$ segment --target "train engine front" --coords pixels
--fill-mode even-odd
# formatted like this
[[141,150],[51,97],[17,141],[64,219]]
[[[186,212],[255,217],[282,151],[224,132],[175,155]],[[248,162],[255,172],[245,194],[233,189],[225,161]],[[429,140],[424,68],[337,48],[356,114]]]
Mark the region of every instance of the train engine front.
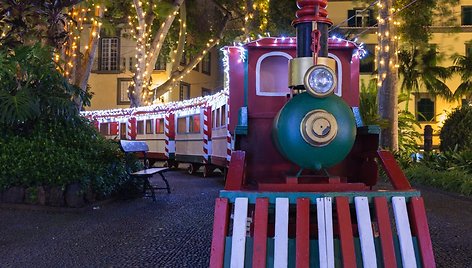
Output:
[[[346,41],[336,42],[327,38],[328,28],[332,23],[327,16],[327,0],[298,0],[297,18],[293,22],[297,32],[296,44],[289,38],[266,38],[245,45],[247,51],[236,48],[227,48],[227,82],[230,94],[229,99],[230,113],[228,129],[234,144],[224,189],[216,200],[211,251],[210,267],[435,267],[434,259],[423,200],[418,192],[412,188],[390,152],[378,150],[379,127],[364,126],[356,110],[359,103],[359,59],[353,56],[356,47]],[[392,185],[393,190],[374,190],[378,175],[377,163],[381,163]],[[283,81],[287,72],[289,77]]]
[[328,28],[332,23],[327,17],[326,7],[327,1],[317,1],[298,1],[300,9],[297,13],[297,18],[293,23],[297,33],[297,57],[290,60],[289,76],[289,86],[292,90],[301,92],[287,102],[277,115],[274,121],[273,134],[273,139],[280,153],[287,159],[304,169],[321,170],[334,166],[346,158],[354,143],[356,135],[356,124],[351,108],[342,98],[334,94],[337,85],[336,64],[334,59],[328,57]]

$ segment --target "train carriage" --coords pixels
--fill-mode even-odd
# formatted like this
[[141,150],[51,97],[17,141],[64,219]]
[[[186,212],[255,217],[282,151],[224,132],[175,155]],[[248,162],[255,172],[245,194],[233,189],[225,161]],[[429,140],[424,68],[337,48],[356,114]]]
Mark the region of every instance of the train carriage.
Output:
[[203,166],[204,177],[208,175],[217,167],[223,169],[228,165],[227,125],[228,119],[227,101],[228,99],[227,92],[220,92],[214,95],[179,102],[134,108],[82,112],[83,116],[91,119],[101,134],[110,139],[139,140],[146,141],[149,147],[147,158],[153,163],[157,161],[165,161],[170,166],[176,166],[180,163],[189,163],[189,174]]

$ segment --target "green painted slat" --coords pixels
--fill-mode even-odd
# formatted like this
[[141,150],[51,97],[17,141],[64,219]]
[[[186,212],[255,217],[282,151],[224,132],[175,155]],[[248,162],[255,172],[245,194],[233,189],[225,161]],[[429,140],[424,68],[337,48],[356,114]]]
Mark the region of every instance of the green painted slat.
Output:
[[395,255],[397,263],[397,267],[399,268],[403,268],[401,257],[401,253],[400,248],[398,236],[394,235],[393,238],[394,241]]
[[289,239],[288,244],[288,267],[293,268],[291,267],[295,268],[296,260],[296,240],[294,239]]
[[[318,240],[311,239],[310,242],[310,268],[319,268],[319,249]],[[246,237],[245,267],[252,267],[253,237]],[[267,268],[274,268],[274,258],[273,254],[274,250],[274,238],[267,238]],[[288,244],[289,248],[288,257],[289,255],[288,264],[288,268],[295,268],[296,239],[289,239]],[[230,268],[232,237],[226,237],[225,245],[224,268]],[[360,243],[359,237],[355,237],[354,240],[357,267],[361,268],[363,267]],[[334,239],[335,255],[335,267],[342,267],[342,259],[339,239]],[[379,267],[383,267],[380,237],[374,239],[376,251],[377,259]],[[394,236],[394,245],[398,268],[403,268],[401,260],[400,250],[398,236]],[[421,259],[419,251],[419,247],[417,238],[413,236],[413,243],[415,251],[416,260],[418,268],[422,268]]]
[[413,237],[413,245],[415,253],[416,263],[418,268],[422,268],[423,267],[422,264],[420,252],[418,241],[416,237]]
[[225,268],[229,268],[230,267],[231,255],[231,251],[232,237],[226,237],[225,242],[225,247],[224,262],[224,266]]
[[253,243],[254,241],[252,237],[246,237],[245,254],[245,267],[252,267],[253,247],[254,243]]
[[310,240],[310,267],[320,268],[319,261],[319,247],[318,240]]
[[249,203],[255,204],[256,198],[260,198],[264,197],[269,199],[269,203],[274,204],[276,198],[288,198],[291,205],[292,204],[296,204],[296,198],[309,198],[312,205],[316,203],[316,198],[327,197],[331,197],[344,196],[349,198],[349,202],[352,203],[354,197],[359,196],[363,196],[368,197],[370,203],[374,197],[386,197],[389,202],[392,196],[404,196],[407,200],[412,197],[420,197],[420,191],[383,191],[361,192],[322,192],[318,193],[308,192],[252,192],[230,191],[221,190],[220,193],[220,197],[224,198],[228,198],[230,203],[234,203],[236,197],[245,197],[249,199]]
[[269,268],[273,268],[274,266],[274,258],[273,254],[274,250],[274,239],[272,238],[268,238],[267,248],[267,252],[266,267]]
[[360,243],[360,239],[358,237],[354,237],[354,243],[356,258],[356,265],[358,268],[362,268],[363,267],[362,256],[361,248]]
[[341,244],[339,239],[334,239],[334,249],[335,267],[342,267],[342,263],[341,248]]

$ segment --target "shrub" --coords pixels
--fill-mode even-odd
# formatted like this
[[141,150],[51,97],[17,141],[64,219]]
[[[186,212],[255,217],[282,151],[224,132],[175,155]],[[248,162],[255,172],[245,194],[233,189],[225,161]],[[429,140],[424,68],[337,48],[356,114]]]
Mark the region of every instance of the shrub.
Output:
[[472,195],[472,179],[471,175],[463,171],[459,170],[441,170],[441,171],[433,169],[432,168],[422,164],[416,164],[418,165],[413,165],[407,169],[405,171],[406,176],[413,182],[419,183],[423,185],[428,185],[439,188],[449,191],[460,193],[466,195]]
[[448,116],[440,132],[440,147],[441,151],[453,150],[457,150],[461,151],[466,150],[472,150],[472,106],[464,106],[464,107],[456,109],[451,113]]
[[[53,56],[51,48],[43,47],[39,44],[32,46],[19,46],[9,50],[0,47],[0,168],[0,190],[15,186],[26,188],[40,186],[57,186],[65,188],[69,183],[80,183],[83,190],[91,189],[103,197],[119,190],[129,179],[126,172],[127,162],[117,143],[103,138],[87,121],[79,116],[73,99],[80,96],[85,104],[90,96],[76,87],[70,85],[57,69],[58,67],[52,60]],[[136,167],[136,159],[130,159],[128,164]]]
[[[126,172],[126,163],[124,155],[116,142],[104,139],[86,120],[78,117],[72,122],[56,122],[48,124],[39,123],[30,135],[10,135],[0,138],[0,145],[2,149],[0,153],[0,166],[4,167],[0,171],[0,188],[4,189],[13,186],[32,187],[45,185],[50,186],[65,186],[71,183],[80,182],[84,190],[90,188],[104,197],[118,190],[128,179]],[[131,166],[136,166],[134,159],[129,160]]]

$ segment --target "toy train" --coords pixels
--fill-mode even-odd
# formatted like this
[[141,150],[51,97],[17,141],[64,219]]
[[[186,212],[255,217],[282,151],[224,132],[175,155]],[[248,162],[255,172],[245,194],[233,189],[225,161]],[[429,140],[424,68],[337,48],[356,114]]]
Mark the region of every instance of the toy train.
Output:
[[[177,103],[132,109],[92,112],[83,114],[94,120],[102,133],[134,139],[146,139],[150,145],[152,157],[173,163],[190,162],[194,169],[202,164],[207,172],[216,166],[227,167],[225,187],[216,199],[210,262],[211,267],[435,267],[435,263],[423,200],[419,192],[413,189],[390,152],[379,150],[379,127],[364,125],[358,111],[359,101],[359,47],[353,42],[328,37],[328,28],[332,22],[327,18],[326,0],[297,0],[298,9],[294,23],[298,37],[264,38],[243,45],[224,48],[224,91],[215,95]],[[380,166],[392,184],[391,190],[375,190]]]

